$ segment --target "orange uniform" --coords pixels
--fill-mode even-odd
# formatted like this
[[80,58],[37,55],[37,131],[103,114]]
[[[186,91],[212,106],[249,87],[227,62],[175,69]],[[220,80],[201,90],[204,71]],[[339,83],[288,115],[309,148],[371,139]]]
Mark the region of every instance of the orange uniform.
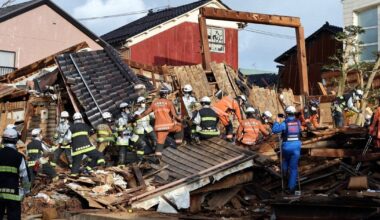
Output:
[[310,123],[311,123],[311,124],[314,128],[318,128],[319,126],[318,120],[319,116],[318,114],[314,114],[310,115],[311,116],[307,119],[305,119],[304,114],[300,114],[302,115],[299,118],[299,119],[301,123],[302,130],[306,130],[307,128],[307,124]]
[[218,114],[219,118],[224,126],[228,125],[229,123],[229,114],[230,112],[234,112],[240,124],[242,119],[242,118],[240,109],[239,104],[236,100],[229,96],[224,96],[224,97],[213,105],[213,107],[214,111]]
[[246,145],[255,145],[259,136],[259,132],[260,132],[265,135],[269,135],[269,133],[265,126],[259,121],[253,118],[250,118],[243,120],[239,127],[238,126],[237,136],[237,140],[243,144]]
[[369,129],[369,132],[371,136],[375,137],[376,142],[375,145],[376,147],[380,147],[380,107],[378,107],[376,111],[371,125]]
[[173,103],[169,100],[164,98],[159,98],[154,100],[151,105],[143,114],[138,117],[142,118],[152,112],[153,112],[155,116],[155,122],[154,129],[156,133],[157,137],[157,144],[158,146],[157,151],[161,151],[168,135],[168,134],[173,132],[176,133],[175,138],[176,143],[178,144],[182,143],[182,125],[176,122],[175,119],[180,120],[176,113]]

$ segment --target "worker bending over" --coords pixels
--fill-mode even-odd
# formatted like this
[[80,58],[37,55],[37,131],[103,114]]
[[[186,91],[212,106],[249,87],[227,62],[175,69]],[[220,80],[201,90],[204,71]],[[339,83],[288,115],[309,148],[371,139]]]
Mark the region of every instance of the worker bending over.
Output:
[[304,107],[303,111],[302,111],[299,119],[300,119],[302,130],[312,131],[317,129],[320,128],[319,121],[318,123],[319,116],[318,112],[319,106],[319,101],[317,100],[310,100],[308,103],[308,105]]
[[[376,148],[380,148],[380,105],[376,110],[374,114],[372,122],[369,128],[369,134],[374,137],[375,141],[374,140],[375,146]],[[380,96],[378,99],[380,104]]]
[[261,122],[265,128],[269,133],[272,133],[273,120],[272,119],[273,116],[271,112],[269,111],[264,111],[266,112],[262,113],[261,118]]
[[237,133],[237,141],[245,147],[253,149],[253,146],[257,144],[259,139],[260,133],[261,131],[261,133],[266,136],[270,134],[269,133],[259,120],[255,119],[255,109],[252,107],[248,107],[245,112],[247,119],[242,120],[242,121],[238,128]]
[[240,107],[244,105],[245,104],[247,100],[245,96],[243,95],[239,96],[235,99],[227,95],[223,96],[223,92],[222,91],[218,91],[215,96],[219,98],[220,100],[218,101],[212,106],[215,111],[218,115],[220,120],[225,128],[226,132],[226,138],[228,141],[232,141],[233,137],[233,125],[231,120],[230,119],[230,113],[231,113],[235,114],[240,124],[242,120],[242,117]]
[[[147,143],[149,143],[150,147],[147,147],[150,149],[144,149],[149,153],[153,150],[155,150],[157,143],[157,138],[153,128],[150,123],[153,118],[154,118],[154,114],[150,113],[152,114],[147,115],[144,117],[137,120],[136,120],[134,129],[134,133],[136,134]],[[146,100],[143,96],[138,97],[138,98],[136,103],[138,108],[134,113],[135,118],[136,117],[142,114],[146,109]]]
[[361,113],[361,111],[355,107],[355,103],[360,101],[362,99],[363,95],[363,91],[359,89],[358,89],[343,95],[343,96],[336,97],[336,98],[332,104],[332,114],[334,121],[335,127],[339,128],[344,126],[344,118],[343,113],[346,111],[352,111],[356,113]]
[[208,139],[214,137],[216,137],[220,135],[220,130],[219,132],[218,125],[219,119],[217,113],[210,107],[211,103],[211,99],[209,97],[205,96],[200,101],[200,103],[202,107],[200,110],[194,112],[192,120],[193,122],[193,126],[192,131],[193,137],[196,143],[200,143],[200,139]]
[[24,196],[30,192],[31,182],[28,173],[25,159],[23,155],[17,151],[16,144],[18,140],[18,132],[14,129],[8,128],[4,130],[2,137],[2,141],[4,148],[0,149],[0,219],[4,219],[5,211],[7,215],[7,219],[12,220],[21,220],[21,202]]
[[56,129],[56,132],[54,136],[55,145],[59,148],[54,152],[54,158],[51,164],[54,168],[56,166],[62,153],[64,153],[68,161],[68,164],[70,168],[72,165],[71,148],[70,144],[71,140],[71,133],[69,129],[70,125],[69,120],[69,113],[66,111],[62,111],[61,114],[60,120],[58,125]]
[[135,119],[140,119],[148,115],[153,111],[155,119],[154,129],[156,133],[157,137],[157,145],[155,154],[161,157],[167,136],[171,133],[176,133],[174,134],[176,144],[181,144],[183,137],[183,131],[181,123],[181,118],[177,114],[175,110],[174,105],[171,101],[166,98],[169,93],[169,89],[166,87],[162,87],[159,92],[160,97],[154,100],[149,108]]
[[280,150],[282,151],[282,172],[283,176],[288,176],[288,189],[290,193],[294,193],[296,185],[298,172],[298,162],[300,157],[301,143],[300,137],[301,133],[301,125],[299,121],[295,118],[295,114],[296,110],[294,106],[288,106],[285,111],[287,115],[286,119],[282,123],[280,118],[277,118],[277,120],[274,124],[272,129],[273,133],[281,133],[282,137],[282,145]]
[[86,167],[88,171],[91,171],[93,167],[103,165],[105,164],[105,160],[103,158],[102,154],[97,150],[95,146],[93,146],[89,139],[89,135],[94,133],[92,129],[82,121],[82,115],[79,113],[75,113],[73,117],[74,123],[70,128],[72,135],[72,141],[71,139],[72,147],[72,151],[73,163],[71,172],[70,176],[77,176],[79,172],[82,160],[84,155],[87,155],[91,160],[90,164]]
[[32,140],[27,146],[27,154],[29,159],[28,164],[29,169],[32,181],[33,182],[35,177],[39,171],[43,171],[41,172],[46,175],[54,181],[58,179],[58,177],[54,168],[49,162],[49,155],[47,154],[54,152],[57,148],[58,147],[51,148],[51,149],[42,142],[42,136],[41,129],[37,128],[32,130]]
[[96,129],[97,131],[98,152],[103,152],[108,148],[115,142],[115,138],[112,125],[112,117],[111,113],[107,112],[102,113],[103,123],[99,124]]
[[127,154],[130,153],[135,153],[136,156],[138,161],[142,161],[145,154],[144,149],[146,149],[147,145],[143,138],[133,132],[133,128],[132,127],[128,127],[123,131],[121,132],[117,138],[116,145],[119,149],[119,165],[124,165],[131,162],[134,162],[134,160],[127,160]]

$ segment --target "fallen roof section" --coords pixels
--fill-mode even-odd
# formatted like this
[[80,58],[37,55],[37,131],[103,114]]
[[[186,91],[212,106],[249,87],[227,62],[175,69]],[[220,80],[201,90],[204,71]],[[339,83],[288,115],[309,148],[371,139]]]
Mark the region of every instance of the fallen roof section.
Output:
[[148,209],[156,205],[163,205],[167,199],[176,201],[175,196],[181,193],[182,200],[190,199],[190,192],[214,182],[220,180],[224,177],[253,166],[254,162],[253,159],[258,156],[256,153],[238,148],[234,145],[218,138],[213,138],[206,141],[202,141],[202,145],[193,145],[189,144],[185,146],[176,149],[168,148],[163,151],[163,162],[168,165],[169,174],[173,181],[156,189],[131,198],[130,202],[133,208],[141,208]]
[[120,103],[138,97],[134,92],[134,85],[141,83],[145,84],[148,90],[152,90],[153,86],[148,82],[139,78],[135,74],[120,58],[114,49],[110,48],[105,48],[104,50],[90,51],[68,54],[62,54],[56,57],[59,68],[66,82],[70,87],[83,109],[91,125],[95,127],[102,122],[102,112],[109,112],[113,114],[118,114],[118,107]]

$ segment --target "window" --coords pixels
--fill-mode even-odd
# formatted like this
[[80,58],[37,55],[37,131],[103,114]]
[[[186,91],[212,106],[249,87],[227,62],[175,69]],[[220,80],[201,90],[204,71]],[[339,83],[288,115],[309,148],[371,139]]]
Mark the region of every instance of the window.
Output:
[[378,51],[378,18],[377,7],[369,9],[368,9],[364,11],[357,13],[358,23],[358,25],[362,27],[365,31],[365,33],[364,33],[359,36],[359,40],[364,44],[361,45],[362,49],[362,53],[360,57],[361,61],[373,61],[376,59],[376,55]]
[[15,70],[15,52],[5,51],[1,51],[0,49],[0,76],[11,72]]
[[223,28],[209,27],[208,28],[208,36],[210,51],[212,52],[225,53],[225,31]]

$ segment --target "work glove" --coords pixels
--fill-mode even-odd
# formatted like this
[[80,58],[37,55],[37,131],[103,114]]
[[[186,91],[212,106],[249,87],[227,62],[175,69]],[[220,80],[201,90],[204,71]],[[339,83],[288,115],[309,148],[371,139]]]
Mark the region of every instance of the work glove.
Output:
[[49,159],[48,157],[41,157],[38,161],[39,163],[43,165],[47,163],[48,163]]
[[57,151],[56,150],[60,147],[56,145],[57,146],[52,146],[51,148],[51,152]]

